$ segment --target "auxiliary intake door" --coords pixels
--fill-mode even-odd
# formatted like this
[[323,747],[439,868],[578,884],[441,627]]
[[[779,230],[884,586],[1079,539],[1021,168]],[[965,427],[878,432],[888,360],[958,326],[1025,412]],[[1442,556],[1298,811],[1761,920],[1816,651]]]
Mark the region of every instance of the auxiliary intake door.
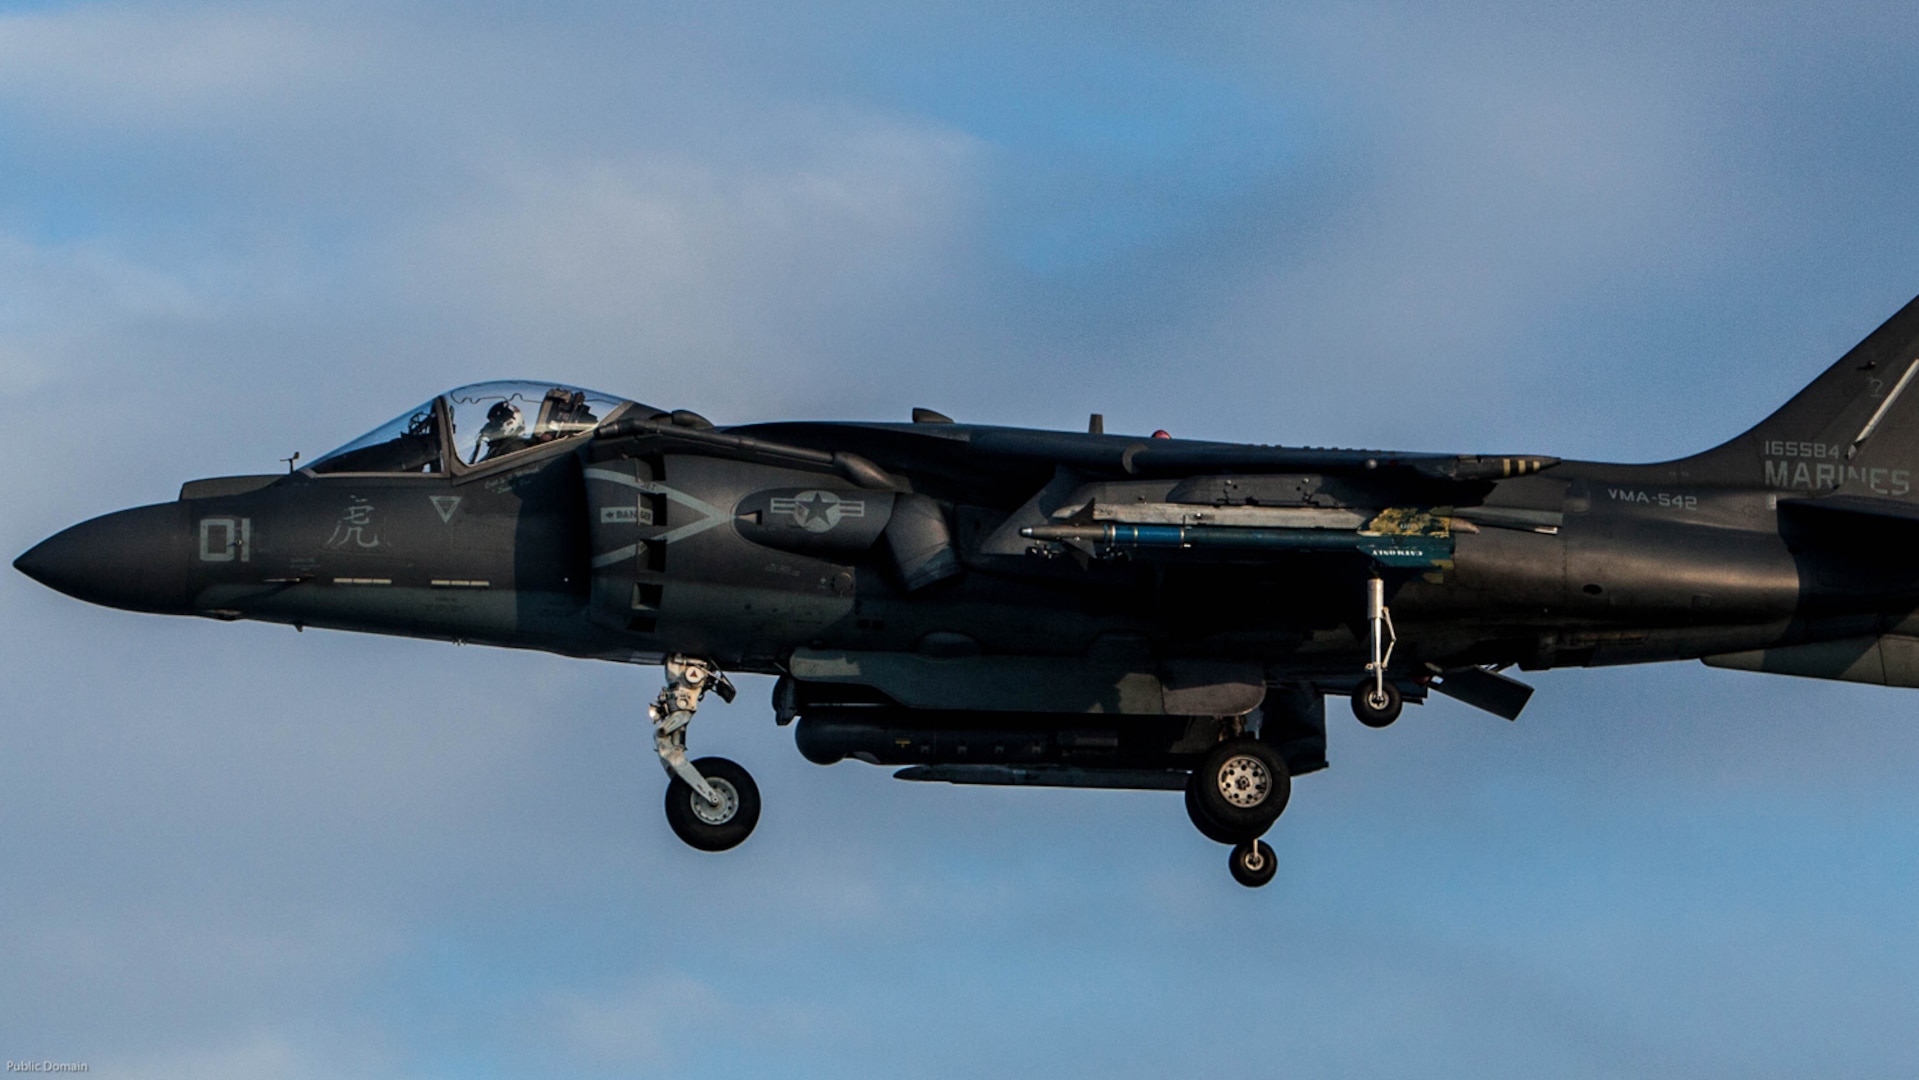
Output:
[[664,583],[665,544],[659,539],[666,531],[666,498],[657,485],[656,469],[646,461],[618,459],[588,464],[584,470],[591,555],[591,588],[590,617],[598,624],[625,631],[648,634],[656,631]]

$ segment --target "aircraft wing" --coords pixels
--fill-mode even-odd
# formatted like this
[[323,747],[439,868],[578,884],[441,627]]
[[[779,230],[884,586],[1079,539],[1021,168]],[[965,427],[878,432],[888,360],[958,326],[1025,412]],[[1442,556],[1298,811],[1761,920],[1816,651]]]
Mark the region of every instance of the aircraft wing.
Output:
[[602,431],[604,437],[640,436],[687,444],[707,450],[828,464],[835,455],[867,459],[881,468],[910,473],[928,469],[943,473],[993,473],[1065,467],[1102,475],[1145,478],[1215,473],[1385,474],[1438,483],[1480,483],[1532,474],[1557,464],[1559,459],[1537,455],[1455,455],[1228,443],[949,424],[778,423],[718,429],[684,427],[662,418],[622,420]]

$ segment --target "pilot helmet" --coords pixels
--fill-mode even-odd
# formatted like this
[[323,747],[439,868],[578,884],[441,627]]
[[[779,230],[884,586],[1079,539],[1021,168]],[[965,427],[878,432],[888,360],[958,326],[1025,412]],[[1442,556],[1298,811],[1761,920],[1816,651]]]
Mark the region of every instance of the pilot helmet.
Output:
[[491,406],[486,415],[488,431],[503,434],[516,434],[524,428],[520,410],[508,401],[499,401]]

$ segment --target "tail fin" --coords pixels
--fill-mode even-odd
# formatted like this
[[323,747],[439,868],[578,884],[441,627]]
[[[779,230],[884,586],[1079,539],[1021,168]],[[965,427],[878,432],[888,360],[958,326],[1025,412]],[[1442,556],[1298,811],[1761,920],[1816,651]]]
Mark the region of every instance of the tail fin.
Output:
[[1669,464],[1678,477],[1694,482],[1761,487],[1812,494],[1840,493],[1919,500],[1915,477],[1919,472],[1919,298],[1914,299],[1764,421],[1718,447]]

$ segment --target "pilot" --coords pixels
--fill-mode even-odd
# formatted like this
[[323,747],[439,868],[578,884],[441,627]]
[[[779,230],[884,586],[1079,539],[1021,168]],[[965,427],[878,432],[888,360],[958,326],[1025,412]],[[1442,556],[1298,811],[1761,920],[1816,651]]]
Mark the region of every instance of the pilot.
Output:
[[524,435],[525,427],[520,410],[510,402],[501,401],[496,403],[488,410],[486,423],[480,433],[480,442],[483,449],[479,459],[483,461],[512,452],[530,445],[531,441]]

